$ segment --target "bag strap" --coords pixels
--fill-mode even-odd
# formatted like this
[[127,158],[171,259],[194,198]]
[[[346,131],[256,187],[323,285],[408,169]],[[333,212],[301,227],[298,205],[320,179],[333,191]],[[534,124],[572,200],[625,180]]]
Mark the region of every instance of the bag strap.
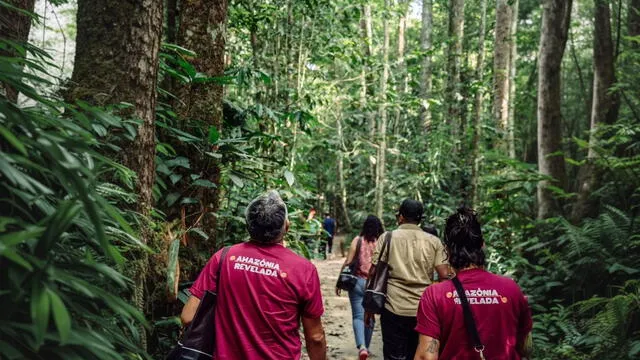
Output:
[[384,244],[383,242],[382,248],[379,255],[378,261],[379,263],[382,258],[382,256],[385,252],[385,248],[386,250],[386,262],[388,262],[389,258],[390,248],[390,244],[392,235],[392,231],[388,231],[385,235]]
[[222,251],[219,264],[216,273],[216,294],[219,293],[220,285],[220,281],[222,270],[223,264],[224,266],[224,261],[228,252],[230,248],[230,246],[226,246],[228,247],[224,247],[223,251]]
[[463,287],[457,276],[450,280],[452,280],[457,292],[463,308],[465,326],[473,347],[475,351],[479,353],[481,359],[485,360],[483,353],[485,347],[482,343],[477,329],[476,323]]
[[350,266],[355,272],[359,266],[360,257],[361,245],[363,240],[363,236],[359,236],[358,239],[356,250],[354,257]]

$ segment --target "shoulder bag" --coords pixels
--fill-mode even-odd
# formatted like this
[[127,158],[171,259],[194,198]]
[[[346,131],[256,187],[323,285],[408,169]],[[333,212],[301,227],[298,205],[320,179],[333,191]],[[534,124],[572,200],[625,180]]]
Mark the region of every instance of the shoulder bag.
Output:
[[206,291],[198,307],[191,323],[187,328],[183,337],[169,354],[165,360],[208,360],[212,359],[215,348],[215,312],[217,300],[217,295],[220,291],[220,284],[221,272],[229,247],[225,247],[222,252],[219,265],[217,270],[216,285],[216,292]]
[[481,341],[473,315],[465,293],[461,283],[457,277],[453,277],[452,281],[455,287],[461,302],[463,309],[464,319],[466,330],[474,350],[478,353],[481,360],[486,360],[483,353],[485,348]]
[[346,267],[343,270],[340,274],[337,282],[336,287],[343,290],[350,291],[354,288],[358,281],[356,273],[359,266],[359,258],[362,241],[361,235],[358,240],[356,251],[351,263]]
[[[381,314],[386,302],[387,296],[386,294],[390,268],[388,264],[392,232],[387,232],[383,241],[384,242],[380,251],[374,273],[369,277],[362,304],[366,312],[376,314]],[[383,261],[383,256],[385,260]]]

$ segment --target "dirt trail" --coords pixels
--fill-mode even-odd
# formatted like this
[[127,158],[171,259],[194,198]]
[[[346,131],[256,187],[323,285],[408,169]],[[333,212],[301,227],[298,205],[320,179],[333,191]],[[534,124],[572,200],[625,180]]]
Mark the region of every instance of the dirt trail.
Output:
[[[323,321],[327,338],[328,354],[328,359],[347,360],[357,359],[358,354],[356,348],[351,319],[351,310],[348,295],[344,290],[340,297],[336,296],[335,291],[335,286],[339,270],[344,260],[339,251],[339,245],[341,238],[336,237],[334,244],[334,250],[332,256],[327,260],[313,260],[318,270],[320,278],[325,310]],[[376,325],[371,344],[370,350],[372,359],[382,359],[382,342],[379,324],[379,319],[376,319]]]

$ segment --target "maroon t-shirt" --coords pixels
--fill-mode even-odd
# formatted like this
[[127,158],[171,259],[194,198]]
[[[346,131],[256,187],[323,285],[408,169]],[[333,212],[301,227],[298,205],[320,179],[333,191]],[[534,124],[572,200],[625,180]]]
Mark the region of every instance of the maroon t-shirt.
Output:
[[[222,270],[216,310],[216,359],[299,359],[301,355],[301,344],[299,330],[300,316],[319,318],[324,312],[317,270],[313,264],[280,244],[263,245],[250,242],[232,246],[227,253]],[[215,253],[200,274],[190,290],[195,297],[202,298],[206,290],[216,291],[216,274],[222,251]]]
[[[484,354],[487,359],[498,360],[517,360],[521,358],[516,349],[517,341],[523,341],[532,328],[531,314],[527,301],[517,284],[511,279],[491,273],[482,269],[469,269],[461,272],[457,275],[464,289],[476,322],[481,341],[485,346]],[[417,315],[416,331],[424,335],[437,339],[441,342],[440,349],[440,360],[454,359],[458,360],[479,359],[478,355],[472,347],[464,323],[463,308],[452,280],[427,287],[421,298]]]

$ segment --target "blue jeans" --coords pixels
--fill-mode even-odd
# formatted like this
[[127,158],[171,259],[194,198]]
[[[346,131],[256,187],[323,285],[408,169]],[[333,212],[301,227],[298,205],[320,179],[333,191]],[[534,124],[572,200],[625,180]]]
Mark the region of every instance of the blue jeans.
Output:
[[359,278],[355,287],[349,292],[349,296],[352,312],[352,321],[356,344],[356,347],[363,345],[368,349],[369,348],[373,332],[373,322],[370,327],[366,327],[364,321],[364,316],[365,312],[362,303],[366,284],[366,280],[363,278]]

